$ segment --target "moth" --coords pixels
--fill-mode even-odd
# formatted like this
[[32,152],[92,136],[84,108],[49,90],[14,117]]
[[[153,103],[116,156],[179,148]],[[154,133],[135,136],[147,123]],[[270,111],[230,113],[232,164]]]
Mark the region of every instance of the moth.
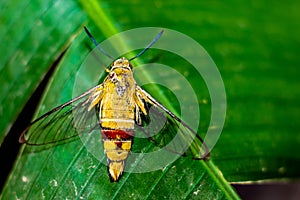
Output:
[[[165,145],[164,141],[168,141],[177,134],[180,134],[179,140],[179,144],[193,143],[189,147],[195,159],[209,159],[209,150],[199,135],[182,120],[161,104],[137,84],[133,76],[133,68],[130,61],[144,54],[162,35],[162,31],[138,54],[129,60],[124,57],[114,60],[106,70],[107,75],[103,82],[99,84],[71,100],[53,109],[34,120],[22,133],[19,139],[19,143],[25,143],[29,145],[44,145],[53,144],[77,138],[81,134],[88,134],[95,130],[101,132],[103,145],[107,159],[109,176],[112,182],[118,181],[123,173],[126,161],[131,152],[134,136],[136,131],[143,131],[147,136],[147,129],[142,128],[151,122],[156,124],[163,123],[163,128],[157,136],[150,135],[148,140],[160,147]],[[98,44],[86,27],[84,27],[85,32],[101,52],[107,56],[110,57]],[[169,150],[177,153],[176,148],[180,149],[180,145]],[[151,108],[151,116],[148,114]]]

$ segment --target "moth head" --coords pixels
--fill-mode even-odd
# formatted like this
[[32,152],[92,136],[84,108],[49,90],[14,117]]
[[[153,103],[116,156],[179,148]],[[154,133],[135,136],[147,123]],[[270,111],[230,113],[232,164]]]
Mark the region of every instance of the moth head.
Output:
[[124,58],[126,57],[121,57],[123,58],[120,58],[114,61],[111,65],[111,70],[113,70],[117,68],[123,68],[131,70],[132,68],[132,66],[128,60],[129,59]]

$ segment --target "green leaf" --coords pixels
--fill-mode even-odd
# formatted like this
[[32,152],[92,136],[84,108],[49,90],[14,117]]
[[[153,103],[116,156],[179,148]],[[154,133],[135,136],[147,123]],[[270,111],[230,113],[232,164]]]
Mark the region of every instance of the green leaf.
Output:
[[[77,71],[90,50],[91,43],[81,28],[86,20],[98,42],[120,31],[139,27],[162,26],[180,31],[192,37],[205,47],[217,64],[224,80],[228,99],[228,110],[226,124],[218,143],[212,151],[210,162],[192,160],[188,157],[182,157],[162,170],[141,174],[125,173],[118,183],[110,183],[106,167],[89,153],[80,141],[73,142],[43,150],[33,147],[24,146],[13,168],[1,195],[2,199],[67,199],[109,199],[113,198],[128,199],[159,199],[163,198],[210,199],[237,199],[237,196],[225,179],[236,182],[286,178],[299,178],[299,154],[290,152],[300,152],[299,125],[299,82],[297,66],[299,62],[299,25],[297,20],[299,3],[292,2],[283,4],[276,2],[271,5],[267,2],[260,1],[249,4],[237,1],[213,3],[196,1],[188,2],[175,1],[149,2],[124,1],[95,3],[82,1],[80,5],[72,1],[49,1],[31,2],[1,1],[0,6],[0,35],[6,43],[1,43],[0,54],[1,61],[0,76],[1,83],[0,90],[2,96],[0,111],[1,142],[25,104],[51,65],[71,43],[70,47],[59,64],[38,111],[39,115],[72,98],[72,91]],[[209,93],[201,83],[197,90],[201,113],[201,122],[200,133],[206,132],[209,124],[210,112]],[[168,91],[146,88],[161,102],[171,105],[170,109],[178,110],[177,105],[172,105],[173,100],[168,101]],[[168,55],[157,59],[180,71],[186,65],[184,61]],[[193,79],[193,72],[188,70],[186,76],[192,85],[199,85],[199,79]],[[153,53],[142,56],[145,62],[155,55],[161,55]],[[220,172],[214,163],[221,168]]]
[[[76,198],[99,198],[99,196],[104,199],[119,198],[133,198],[138,199],[147,197],[150,198],[160,198],[165,196],[172,198],[196,198],[200,197],[213,198],[237,198],[235,194],[210,161],[205,164],[203,161],[194,161],[190,158],[182,158],[178,160],[173,164],[169,165],[166,169],[142,174],[126,173],[118,183],[111,183],[108,176],[107,167],[92,156],[82,144],[80,140],[67,144],[61,145],[48,149],[26,146],[4,191],[3,197],[7,197],[13,195],[21,199],[52,198],[59,198],[64,197],[73,199]],[[40,112],[42,113],[49,109],[51,104],[61,103],[71,98],[74,80],[78,68],[89,51],[84,44],[84,40],[88,40],[83,31],[74,41],[61,62],[56,72],[44,98]],[[11,190],[12,185],[18,185],[18,190]]]
[[[24,1],[20,4],[13,1],[3,1],[1,7],[3,11],[1,14],[1,26],[0,35],[4,42],[1,43],[0,58],[1,61],[0,72],[1,87],[0,88],[1,95],[0,114],[1,119],[0,126],[0,141],[2,142],[5,136],[25,104],[51,65],[66,48],[73,39],[74,35],[84,21],[84,17],[77,7],[74,10],[74,5],[69,3],[62,6],[63,2],[46,1],[33,3],[29,1]],[[61,23],[61,18],[64,18],[64,23]],[[72,26],[71,22],[77,24]]]
[[[235,193],[213,165],[211,160],[205,163],[202,161],[192,161],[191,158],[181,158],[162,171],[156,171],[143,174],[125,173],[121,180],[117,183],[110,183],[106,166],[102,164],[89,153],[79,140],[63,145],[59,145],[52,148],[46,149],[35,147],[25,146],[5,187],[1,197],[5,198],[10,197],[23,199],[50,198],[97,198],[110,199],[115,197],[122,198],[132,198],[137,199],[146,197],[151,198],[167,197],[196,198],[200,197],[237,198]],[[73,35],[77,35],[77,28],[80,27],[85,17],[84,12],[78,10],[77,17],[79,20],[72,29],[74,32],[69,34],[69,41],[73,40],[72,44],[62,59],[44,96],[39,111],[39,115],[50,109],[54,106],[63,103],[72,97],[72,91],[77,71],[89,51],[85,44],[88,39],[83,31],[74,40]],[[70,19],[74,11],[79,9],[78,5],[70,3],[62,7],[58,2],[57,4],[62,10],[59,17],[56,12],[51,15],[45,14],[49,18],[53,15],[54,19],[50,27],[58,25],[56,19],[65,16]],[[46,11],[51,13],[54,8],[49,4],[45,3]],[[110,23],[108,27],[115,27],[111,19],[104,22]],[[55,40],[53,39],[50,43],[43,44],[49,48]],[[49,56],[48,63],[54,62],[55,58]],[[102,24],[100,28],[105,33],[106,24]],[[32,80],[30,72],[26,77],[27,80]],[[45,36],[42,34],[36,37],[44,39]],[[36,54],[36,50],[28,53],[32,55]],[[52,37],[59,38],[60,34],[58,33]],[[114,35],[114,30],[111,30],[107,32]],[[98,4],[96,4],[92,7],[96,9],[96,13]],[[34,69],[37,65],[29,65]],[[39,31],[34,31],[34,33],[42,33]],[[83,4],[85,8],[89,4]],[[64,13],[69,11],[69,15]],[[41,53],[45,55],[43,50]]]

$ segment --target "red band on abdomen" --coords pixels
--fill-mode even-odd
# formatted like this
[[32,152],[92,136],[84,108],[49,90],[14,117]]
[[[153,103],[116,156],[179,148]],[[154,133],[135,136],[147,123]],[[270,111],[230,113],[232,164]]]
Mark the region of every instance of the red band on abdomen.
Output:
[[102,130],[102,137],[108,139],[131,139],[133,137],[134,133],[134,131],[130,131],[116,130]]

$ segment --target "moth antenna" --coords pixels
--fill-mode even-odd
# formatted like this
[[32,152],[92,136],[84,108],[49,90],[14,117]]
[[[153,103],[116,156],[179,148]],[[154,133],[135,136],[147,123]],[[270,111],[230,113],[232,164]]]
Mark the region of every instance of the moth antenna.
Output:
[[165,30],[161,30],[153,40],[148,44],[146,48],[145,48],[139,53],[135,56],[133,58],[129,59],[129,61],[133,60],[138,57],[144,54],[156,41],[160,38],[164,31]]
[[91,40],[102,54],[103,54],[109,58],[113,60],[115,59],[111,56],[101,48],[97,42],[89,31],[85,25],[84,28],[84,29],[86,33],[89,37]]

